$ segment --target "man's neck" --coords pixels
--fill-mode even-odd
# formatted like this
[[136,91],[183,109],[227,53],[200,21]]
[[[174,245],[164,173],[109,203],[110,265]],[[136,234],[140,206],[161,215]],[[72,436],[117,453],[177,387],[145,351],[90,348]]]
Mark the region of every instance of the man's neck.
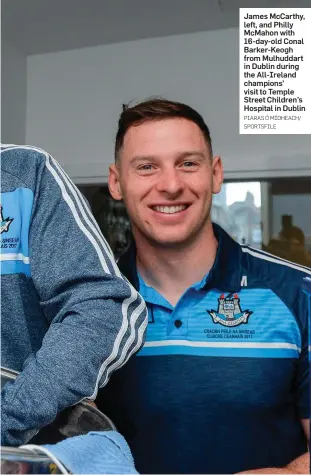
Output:
[[203,279],[212,267],[215,260],[218,244],[213,230],[211,222],[205,232],[201,235],[199,239],[182,247],[173,247],[157,246],[150,242],[143,239],[139,239],[136,235],[137,255],[137,265],[138,271],[146,284],[153,287],[174,306],[187,288]]

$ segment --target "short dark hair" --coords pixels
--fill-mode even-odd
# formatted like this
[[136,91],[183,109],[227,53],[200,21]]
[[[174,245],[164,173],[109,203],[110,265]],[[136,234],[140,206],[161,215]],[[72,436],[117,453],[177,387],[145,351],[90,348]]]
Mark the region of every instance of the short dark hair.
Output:
[[183,118],[193,122],[199,127],[203,134],[212,156],[212,143],[209,129],[205,123],[201,115],[191,107],[183,103],[172,101],[162,98],[151,98],[132,106],[123,104],[123,109],[118,122],[118,129],[115,142],[115,161],[117,161],[119,157],[119,153],[123,145],[125,135],[129,128],[133,126],[137,126],[148,121],[154,121],[171,118]]

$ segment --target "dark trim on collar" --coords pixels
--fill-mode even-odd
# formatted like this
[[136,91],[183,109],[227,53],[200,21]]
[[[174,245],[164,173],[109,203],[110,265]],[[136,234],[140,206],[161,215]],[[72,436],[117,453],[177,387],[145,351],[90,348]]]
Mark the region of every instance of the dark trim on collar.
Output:
[[225,292],[239,292],[241,288],[242,270],[242,253],[241,246],[234,240],[217,224],[213,223],[213,228],[215,236],[218,242],[218,247],[214,264],[209,274],[205,288],[216,288]]
[[137,273],[136,264],[136,246],[133,238],[128,248],[125,252],[119,259],[117,263],[122,273],[138,291],[139,287],[139,281]]
[[[240,245],[235,241],[219,226],[213,223],[213,227],[214,233],[218,242],[218,247],[215,261],[213,266],[209,273],[204,289],[216,288],[227,293],[239,292],[241,288],[242,270],[242,251]],[[137,290],[139,290],[139,284],[136,267],[136,249],[135,242],[132,241],[127,251],[119,258],[118,265],[121,271]]]

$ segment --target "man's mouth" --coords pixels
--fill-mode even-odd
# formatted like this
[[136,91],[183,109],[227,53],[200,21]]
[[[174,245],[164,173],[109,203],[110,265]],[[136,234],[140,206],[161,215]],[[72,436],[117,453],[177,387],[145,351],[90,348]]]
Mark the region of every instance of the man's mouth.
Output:
[[152,209],[155,211],[166,214],[174,214],[182,211],[186,209],[190,205],[183,204],[185,205],[169,206],[152,206]]

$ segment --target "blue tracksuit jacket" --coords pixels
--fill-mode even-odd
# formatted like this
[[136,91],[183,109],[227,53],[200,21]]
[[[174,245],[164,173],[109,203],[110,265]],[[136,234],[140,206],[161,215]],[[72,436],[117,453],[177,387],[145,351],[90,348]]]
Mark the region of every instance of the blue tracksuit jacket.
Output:
[[86,398],[95,398],[99,387],[104,386],[112,373],[123,365],[142,346],[147,320],[146,305],[135,289],[124,279],[115,263],[112,253],[88,207],[84,198],[59,165],[47,152],[34,147],[3,145],[1,149],[2,188],[1,193],[1,292],[2,302],[1,365],[22,372],[15,382],[6,384],[1,394],[1,441],[2,445],[19,445],[28,441],[43,426],[51,422],[60,411]]

